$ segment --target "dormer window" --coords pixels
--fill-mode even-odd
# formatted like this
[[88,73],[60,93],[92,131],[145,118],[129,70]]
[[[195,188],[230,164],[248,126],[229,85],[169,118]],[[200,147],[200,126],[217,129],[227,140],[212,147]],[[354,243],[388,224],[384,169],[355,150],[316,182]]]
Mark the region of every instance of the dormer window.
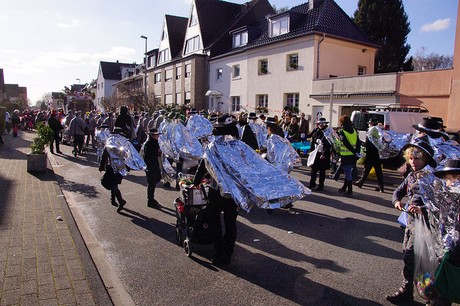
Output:
[[270,36],[273,37],[288,33],[289,31],[289,18],[288,16],[284,16],[279,18],[270,20]]
[[233,48],[234,48],[246,45],[248,41],[248,32],[246,31],[242,31],[244,32],[240,32],[233,34]]

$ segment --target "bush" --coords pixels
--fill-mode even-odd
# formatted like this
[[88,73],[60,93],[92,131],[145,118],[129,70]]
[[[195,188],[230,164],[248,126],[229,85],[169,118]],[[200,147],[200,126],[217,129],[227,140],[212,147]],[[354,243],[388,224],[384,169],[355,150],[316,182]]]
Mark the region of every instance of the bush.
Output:
[[54,132],[49,126],[42,122],[41,122],[37,124],[36,131],[37,129],[36,135],[31,145],[31,153],[34,154],[44,154],[45,146],[49,145],[52,140],[53,140],[54,136]]

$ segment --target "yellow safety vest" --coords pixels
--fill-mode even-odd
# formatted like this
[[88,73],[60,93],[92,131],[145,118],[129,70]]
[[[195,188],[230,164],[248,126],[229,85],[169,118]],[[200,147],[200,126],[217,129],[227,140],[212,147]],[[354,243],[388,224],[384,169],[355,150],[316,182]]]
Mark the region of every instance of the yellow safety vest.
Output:
[[[343,131],[343,132],[349,143],[350,143],[352,147],[356,147],[356,144],[358,139],[358,135],[355,129],[353,133],[349,133],[344,130]],[[342,143],[344,142],[341,142],[340,149],[340,155],[343,156],[350,156],[355,155]]]

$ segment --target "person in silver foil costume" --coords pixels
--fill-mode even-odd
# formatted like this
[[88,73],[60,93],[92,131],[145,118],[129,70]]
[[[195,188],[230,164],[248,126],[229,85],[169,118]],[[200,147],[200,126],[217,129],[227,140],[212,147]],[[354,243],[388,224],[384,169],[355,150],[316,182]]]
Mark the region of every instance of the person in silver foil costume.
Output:
[[100,161],[105,147],[105,143],[108,138],[109,138],[110,134],[109,126],[107,124],[103,123],[102,123],[101,127],[96,129],[95,138],[96,136],[96,148],[97,160]]
[[[424,182],[421,194],[427,206],[428,214],[428,221],[431,229],[433,229],[435,239],[434,246],[435,253],[439,262],[447,255],[447,261],[458,269],[460,266],[460,172],[460,159],[450,159],[445,162],[443,167],[435,171],[434,175],[440,179],[429,182]],[[436,286],[437,290],[437,295],[430,301],[429,305],[436,305],[441,306],[451,305],[452,302],[447,295],[443,295],[447,288]],[[449,282],[450,290],[460,291],[460,287],[455,289],[455,283]]]
[[[436,162],[433,157],[434,152],[430,145],[423,139],[416,139],[412,142],[404,147],[403,150],[406,161],[411,167],[411,171],[400,186],[396,188],[393,194],[392,202],[395,208],[401,211],[406,211],[409,213],[405,229],[403,245],[403,259],[404,265],[402,273],[403,277],[402,285],[395,293],[387,295],[386,299],[393,304],[412,303],[414,299],[413,295],[414,283],[414,264],[415,259],[414,250],[414,219],[410,214],[418,213],[422,213],[426,216],[427,213],[423,199],[420,191],[422,187],[421,180],[433,181],[435,178],[432,172],[436,166]],[[408,200],[405,206],[402,202],[402,200],[406,195]]]
[[126,202],[123,198],[118,186],[122,181],[123,177],[127,175],[130,170],[145,170],[146,166],[145,163],[137,151],[132,144],[123,133],[123,130],[119,127],[115,127],[114,130],[110,136],[106,141],[104,150],[101,159],[99,167],[99,171],[107,171],[103,176],[108,175],[111,188],[111,204],[114,206],[118,206],[117,212],[121,211],[126,203]]
[[[210,175],[206,167],[206,157],[204,157],[198,168],[194,178],[194,185],[198,186],[206,175],[211,181],[208,196],[209,205],[206,208],[209,219],[210,226],[216,230],[213,233],[213,237],[215,253],[212,263],[216,265],[223,264],[230,264],[237,235],[236,221],[238,213],[237,205],[232,198],[224,197],[221,194],[220,188]],[[237,139],[239,136],[238,129],[230,116],[225,115],[218,118],[214,125],[213,134],[215,136],[227,137],[227,139]],[[224,217],[225,235],[222,237],[221,214],[223,211]]]

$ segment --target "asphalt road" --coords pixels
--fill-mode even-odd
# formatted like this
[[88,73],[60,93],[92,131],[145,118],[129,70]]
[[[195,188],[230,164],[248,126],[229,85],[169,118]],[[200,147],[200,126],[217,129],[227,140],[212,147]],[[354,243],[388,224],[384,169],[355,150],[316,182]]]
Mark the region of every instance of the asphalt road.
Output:
[[[400,286],[402,262],[401,245],[403,233],[396,221],[399,213],[391,206],[391,193],[402,180],[393,172],[386,171],[386,194],[374,192],[375,182],[370,181],[361,189],[354,187],[354,198],[343,197],[336,191],[342,184],[327,178],[325,192],[314,193],[295,203],[291,210],[276,210],[271,216],[264,210],[253,208],[250,213],[241,212],[238,218],[238,237],[231,266],[217,267],[210,264],[213,253],[212,245],[195,245],[192,259],[187,257],[182,247],[175,243],[175,217],[173,201],[180,194],[172,188],[166,189],[158,185],[155,198],[163,205],[161,209],[147,208],[145,172],[132,171],[119,187],[127,203],[120,215],[110,203],[110,194],[100,184],[100,175],[94,150],[85,156],[73,158],[70,146],[61,146],[64,155],[53,155],[51,159],[55,173],[80,230],[109,291],[116,305],[390,305],[385,299],[386,294],[394,292]],[[307,185],[309,180],[309,168],[302,167],[291,174]]]

